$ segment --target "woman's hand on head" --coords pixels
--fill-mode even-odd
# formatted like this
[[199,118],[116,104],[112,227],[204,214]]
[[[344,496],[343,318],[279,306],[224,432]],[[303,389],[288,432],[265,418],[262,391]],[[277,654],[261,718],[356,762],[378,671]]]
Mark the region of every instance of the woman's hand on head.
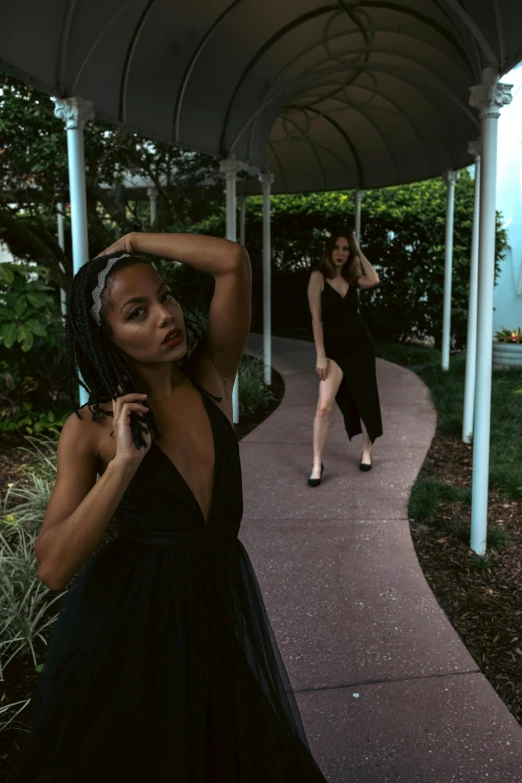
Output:
[[141,462],[151,446],[151,434],[149,428],[145,424],[140,422],[142,427],[142,436],[146,445],[138,449],[133,442],[131,427],[131,413],[135,412],[140,418],[150,411],[144,404],[148,395],[139,393],[131,393],[115,399],[113,409],[113,431],[116,449],[114,460],[126,465],[137,465]]
[[322,358],[318,358],[316,364],[316,371],[320,381],[324,381],[326,378],[328,373],[329,363],[328,359],[326,357]]
[[117,239],[117,241],[101,252],[96,257],[107,255],[114,255],[118,253],[123,252],[134,255],[138,252],[135,245],[135,233],[129,233]]

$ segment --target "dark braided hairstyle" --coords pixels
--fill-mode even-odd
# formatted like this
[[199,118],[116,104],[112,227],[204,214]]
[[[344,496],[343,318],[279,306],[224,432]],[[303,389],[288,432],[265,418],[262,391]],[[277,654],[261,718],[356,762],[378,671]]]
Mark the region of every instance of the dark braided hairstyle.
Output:
[[[110,328],[100,311],[101,325],[98,326],[91,313],[93,302],[92,293],[98,283],[98,274],[104,269],[111,258],[126,255],[114,264],[106,278],[106,282],[121,269],[140,263],[151,265],[149,261],[137,256],[122,253],[100,256],[82,266],[73,278],[68,299],[68,314],[66,320],[66,339],[67,357],[71,373],[70,394],[73,405],[78,416],[74,395],[75,382],[81,385],[88,393],[87,405],[92,415],[93,422],[98,422],[105,416],[113,416],[112,412],[103,411],[99,405],[130,393],[139,393],[139,387],[126,355],[110,338]],[[153,413],[150,411],[142,418],[132,411],[130,424],[133,442],[137,449],[147,445],[141,433],[146,430],[151,431],[156,439],[160,437]]]

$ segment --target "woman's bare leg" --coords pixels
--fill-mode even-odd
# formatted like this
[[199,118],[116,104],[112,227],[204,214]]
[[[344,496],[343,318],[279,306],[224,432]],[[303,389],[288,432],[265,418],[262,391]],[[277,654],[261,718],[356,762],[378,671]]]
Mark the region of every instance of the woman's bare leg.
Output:
[[328,366],[327,378],[319,383],[319,398],[314,423],[313,435],[314,455],[313,469],[310,478],[317,479],[321,477],[321,468],[322,456],[328,431],[330,414],[332,410],[336,395],[342,380],[343,374],[339,366],[334,362],[330,360]]
[[372,444],[364,423],[361,421],[362,432],[363,436],[363,447],[362,460],[361,460],[363,464],[371,464],[371,456]]

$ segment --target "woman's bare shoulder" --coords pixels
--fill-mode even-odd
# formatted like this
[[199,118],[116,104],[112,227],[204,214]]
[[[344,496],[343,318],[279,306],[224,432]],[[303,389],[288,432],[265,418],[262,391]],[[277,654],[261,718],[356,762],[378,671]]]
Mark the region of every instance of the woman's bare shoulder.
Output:
[[315,270],[311,272],[309,284],[309,292],[316,295],[322,291],[324,287],[324,282],[325,278],[321,271]]
[[89,406],[83,406],[69,416],[62,429],[59,442],[58,452],[67,453],[70,448],[74,448],[75,453],[89,460],[98,460],[104,450],[103,443],[106,439],[102,436],[109,434],[112,430],[112,412],[113,402],[99,404],[100,411],[109,415],[100,417],[97,421],[93,420],[93,412]]

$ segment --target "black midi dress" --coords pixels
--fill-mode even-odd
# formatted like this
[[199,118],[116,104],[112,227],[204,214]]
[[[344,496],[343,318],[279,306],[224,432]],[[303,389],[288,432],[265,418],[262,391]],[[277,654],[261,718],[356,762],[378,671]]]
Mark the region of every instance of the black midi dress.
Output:
[[308,748],[297,705],[273,635],[253,568],[238,535],[243,512],[241,472],[238,443],[229,421],[211,399],[202,394],[214,437],[215,463],[211,507],[207,521],[186,481],[160,447],[153,442],[124,495],[117,512],[121,535],[99,549],[85,565],[69,589],[55,627],[36,698],[36,710],[31,733],[11,778],[16,783],[218,783],[326,783]]
[[326,356],[337,363],[343,372],[343,378],[336,396],[336,401],[341,411],[349,439],[362,432],[361,419],[364,424],[372,443],[383,434],[380,405],[376,374],[376,364],[374,343],[366,325],[359,314],[358,289],[351,284],[344,298],[325,278],[321,299],[321,305],[324,341]]

